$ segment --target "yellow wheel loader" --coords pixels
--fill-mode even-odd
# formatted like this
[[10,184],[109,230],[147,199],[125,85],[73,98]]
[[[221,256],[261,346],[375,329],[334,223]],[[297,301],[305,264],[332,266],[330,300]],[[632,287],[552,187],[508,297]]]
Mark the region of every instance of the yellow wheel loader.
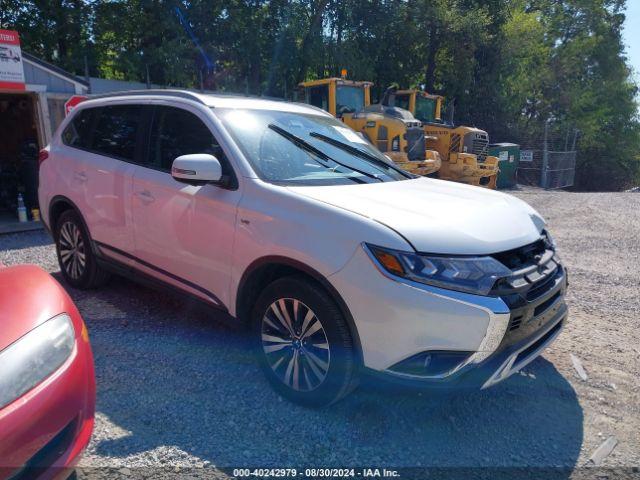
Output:
[[382,103],[372,105],[370,101],[370,87],[374,84],[366,81],[353,81],[342,78],[327,78],[299,83],[299,95],[304,102],[322,109],[337,117],[354,130],[361,133],[375,146],[405,170],[418,175],[428,175],[438,170],[441,165],[440,154],[434,150],[426,150],[424,132],[419,121],[409,112],[393,106],[392,91],[388,91]]
[[442,159],[442,165],[438,173],[439,178],[495,189],[498,171],[498,158],[488,155],[489,138],[487,132],[473,127],[461,126],[453,126],[453,117],[444,122],[441,116],[443,97],[438,95],[432,95],[419,90],[397,90],[395,100],[398,106],[409,111],[421,122],[425,133],[427,148],[431,148],[439,152]]

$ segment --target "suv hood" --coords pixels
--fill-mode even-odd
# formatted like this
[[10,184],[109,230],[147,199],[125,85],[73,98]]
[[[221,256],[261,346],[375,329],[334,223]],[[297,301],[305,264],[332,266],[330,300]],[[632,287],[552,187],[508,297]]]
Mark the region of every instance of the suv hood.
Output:
[[545,223],[541,216],[528,204],[510,195],[478,187],[426,178],[401,181],[359,185],[288,187],[291,191],[318,201],[351,211],[385,225],[404,237],[417,252],[447,254],[491,254],[512,249],[537,241]]

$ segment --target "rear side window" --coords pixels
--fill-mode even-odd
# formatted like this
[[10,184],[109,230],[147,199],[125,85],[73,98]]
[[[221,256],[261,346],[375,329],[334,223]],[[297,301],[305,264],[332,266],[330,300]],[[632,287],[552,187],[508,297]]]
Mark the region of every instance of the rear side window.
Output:
[[168,107],[157,107],[154,114],[150,137],[148,166],[170,172],[173,161],[178,157],[182,155],[200,153],[215,155],[221,163],[223,170],[223,174],[229,174],[229,167],[223,152],[211,131],[197,116],[180,108]]
[[135,161],[137,139],[144,109],[139,106],[133,105],[116,105],[99,108],[97,113],[98,117],[96,121],[92,139],[92,144],[90,149],[98,153],[128,161]]
[[84,109],[76,114],[64,130],[62,134],[62,140],[64,144],[75,147],[85,149],[89,149],[91,140],[91,127],[95,109]]

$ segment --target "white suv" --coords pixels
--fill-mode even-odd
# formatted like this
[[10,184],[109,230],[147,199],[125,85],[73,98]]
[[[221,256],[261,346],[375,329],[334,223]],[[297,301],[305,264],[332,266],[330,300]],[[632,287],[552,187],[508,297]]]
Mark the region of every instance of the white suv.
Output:
[[484,388],[508,377],[538,356],[557,336],[567,317],[565,301],[566,277],[542,218],[525,203],[509,195],[475,187],[414,176],[399,169],[360,136],[326,113],[306,105],[251,98],[151,90],[99,97],[81,103],[63,123],[49,146],[41,154],[39,198],[43,219],[55,239],[62,274],[72,287],[89,288],[103,284],[110,272],[136,275],[163,283],[225,311],[251,326],[262,368],[271,384],[286,398],[308,405],[326,405],[350,392],[362,371],[420,385],[472,385]]

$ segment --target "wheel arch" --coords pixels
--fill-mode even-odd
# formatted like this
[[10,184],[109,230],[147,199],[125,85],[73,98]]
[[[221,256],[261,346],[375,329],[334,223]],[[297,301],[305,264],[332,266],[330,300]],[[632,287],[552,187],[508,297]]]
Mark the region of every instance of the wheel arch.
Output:
[[[55,241],[56,224],[61,214],[68,210],[73,210],[79,217],[85,230],[89,234],[89,238],[92,239],[90,230],[80,210],[74,202],[67,197],[61,195],[57,195],[52,198],[49,207],[49,223],[48,228]],[[93,241],[91,241],[91,248],[95,251],[95,246]]]
[[258,259],[251,263],[245,270],[238,285],[236,300],[236,317],[244,323],[248,324],[252,308],[260,293],[267,285],[280,278],[298,274],[302,274],[323,288],[336,303],[347,322],[357,355],[358,366],[363,366],[363,354],[359,334],[352,315],[345,301],[337,290],[324,275],[311,267],[297,260],[280,256],[266,256]]

